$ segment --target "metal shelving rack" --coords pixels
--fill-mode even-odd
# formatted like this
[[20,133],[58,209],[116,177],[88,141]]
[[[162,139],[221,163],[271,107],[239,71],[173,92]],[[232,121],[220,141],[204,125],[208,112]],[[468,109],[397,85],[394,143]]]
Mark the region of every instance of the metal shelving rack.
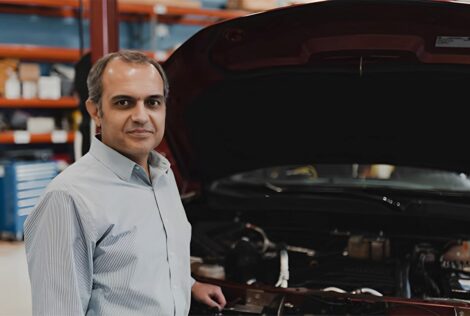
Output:
[[[21,14],[32,14],[41,16],[83,18],[90,20],[90,42],[93,62],[104,54],[119,49],[117,25],[118,21],[148,21],[156,25],[158,23],[205,26],[225,20],[251,14],[251,12],[239,10],[224,10],[164,5],[159,4],[155,5],[120,3],[118,0],[0,0],[0,13]],[[74,63],[80,59],[80,50],[74,48],[52,47],[46,47],[27,45],[0,44],[0,57],[10,57],[22,60],[45,62],[59,62]],[[76,138],[74,132],[39,134],[29,134],[25,132],[0,132],[0,147],[9,146],[34,144],[73,143]],[[74,98],[62,98],[58,100],[8,100],[0,98],[0,108],[51,109],[70,110],[78,107],[78,101]],[[148,55],[162,62],[167,58],[156,52],[156,47],[152,46],[152,51],[145,51]],[[158,149],[172,159],[172,155],[164,139]]]

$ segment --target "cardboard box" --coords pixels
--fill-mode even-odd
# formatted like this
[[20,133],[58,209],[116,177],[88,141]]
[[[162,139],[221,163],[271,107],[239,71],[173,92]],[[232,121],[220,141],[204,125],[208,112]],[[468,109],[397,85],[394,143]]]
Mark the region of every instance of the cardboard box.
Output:
[[199,8],[202,6],[200,1],[196,0],[118,0],[118,5],[121,4],[129,4],[150,5],[156,5],[175,6],[180,7],[195,8]]
[[279,1],[277,0],[227,0],[227,9],[243,10],[256,12],[268,10],[273,9],[279,7]]
[[36,81],[39,79],[40,75],[40,65],[36,63],[20,63],[18,67],[19,79],[22,81]]

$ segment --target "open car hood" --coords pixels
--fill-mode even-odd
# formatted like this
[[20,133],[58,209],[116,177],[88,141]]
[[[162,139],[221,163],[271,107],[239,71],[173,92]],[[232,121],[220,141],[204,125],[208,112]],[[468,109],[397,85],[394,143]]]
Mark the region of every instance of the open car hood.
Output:
[[231,20],[205,28],[179,47],[164,64],[170,82],[171,92],[167,110],[167,139],[184,179],[206,182],[238,172],[268,166],[310,163],[384,163],[428,167],[470,172],[470,152],[468,148],[468,118],[463,114],[468,102],[468,87],[470,80],[470,4],[438,1],[322,1],[305,5],[293,6]]

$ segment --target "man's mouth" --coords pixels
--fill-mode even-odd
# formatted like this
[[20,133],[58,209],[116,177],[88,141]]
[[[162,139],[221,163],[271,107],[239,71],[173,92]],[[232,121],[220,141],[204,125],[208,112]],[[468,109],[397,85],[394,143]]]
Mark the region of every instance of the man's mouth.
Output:
[[154,133],[154,131],[152,130],[141,128],[135,128],[137,129],[132,129],[127,131],[126,133],[131,135],[134,136],[140,137],[147,136]]

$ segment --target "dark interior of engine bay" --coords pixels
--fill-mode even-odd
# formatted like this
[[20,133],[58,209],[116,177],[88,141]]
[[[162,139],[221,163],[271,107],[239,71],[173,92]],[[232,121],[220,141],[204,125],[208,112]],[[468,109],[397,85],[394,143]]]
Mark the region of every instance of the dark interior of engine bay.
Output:
[[[452,231],[461,231],[465,226],[465,222],[428,218],[382,214],[373,215],[312,213],[307,211],[210,211],[213,220],[197,221],[202,211],[194,209],[188,212],[190,221],[194,221],[191,247],[193,275],[249,285],[250,290],[241,294],[227,295],[228,303],[222,314],[273,314],[282,315],[314,312],[320,314],[379,314],[384,313],[387,307],[385,303],[364,304],[316,298],[312,296],[298,305],[285,303],[285,296],[265,293],[256,293],[256,287],[307,289],[327,294],[354,294],[375,297],[393,297],[419,299],[470,299],[470,242]],[[197,313],[203,313],[196,307],[192,309]],[[191,213],[197,217],[191,220]],[[283,312],[278,314],[282,305]]]

